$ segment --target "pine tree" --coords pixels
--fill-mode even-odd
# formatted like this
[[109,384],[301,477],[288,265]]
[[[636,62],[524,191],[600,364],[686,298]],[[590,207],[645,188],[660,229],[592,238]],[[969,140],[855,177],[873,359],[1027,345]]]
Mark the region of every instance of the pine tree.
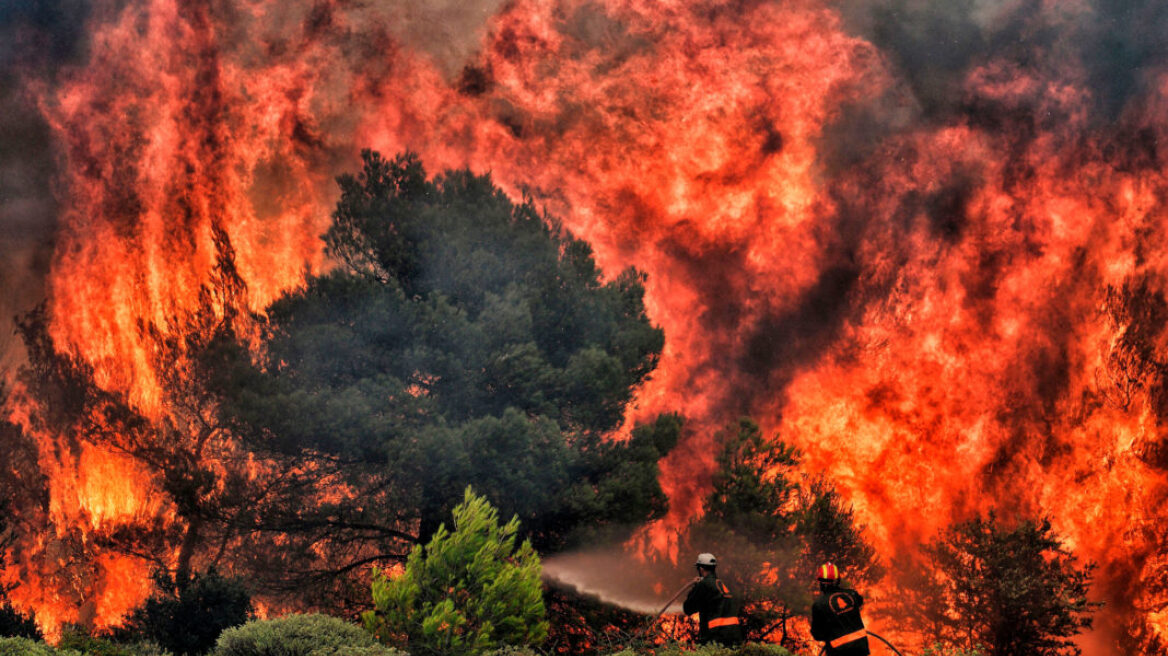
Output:
[[531,645],[543,642],[548,630],[542,593],[540,560],[528,541],[516,546],[519,523],[517,517],[500,527],[497,510],[467,487],[463,502],[453,510],[454,532],[441,525],[426,546],[415,546],[400,576],[391,576],[375,570],[372,592],[375,610],[364,614],[365,627],[381,641],[419,656],[430,654],[448,656],[474,655],[505,645]]
[[1050,520],[1023,520],[1012,526],[1005,525],[992,513],[955,525],[928,545],[922,560],[900,565],[915,570],[915,588],[900,596],[905,605],[900,615],[910,620],[917,619],[918,627],[944,647],[971,649],[980,647],[991,656],[1076,656],[1082,652],[1073,642],[1075,636],[1092,625],[1091,615],[1100,605],[1086,600],[1094,564],[1080,565],[1053,531]]

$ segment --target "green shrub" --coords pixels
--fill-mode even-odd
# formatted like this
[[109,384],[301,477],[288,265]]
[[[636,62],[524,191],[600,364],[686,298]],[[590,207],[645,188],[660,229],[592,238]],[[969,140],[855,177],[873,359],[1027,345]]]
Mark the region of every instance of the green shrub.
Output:
[[735,650],[719,645],[704,645],[696,648],[692,643],[681,643],[673,642],[662,646],[652,651],[657,656],[734,656]]
[[462,503],[453,510],[455,529],[451,533],[442,524],[425,547],[417,545],[410,554],[403,575],[391,579],[375,570],[372,588],[375,611],[364,613],[365,627],[381,641],[427,656],[464,656],[486,652],[507,645],[535,645],[545,640],[548,628],[542,594],[541,562],[528,541],[515,546],[519,523],[517,517],[500,527],[497,512],[483,497],[476,496],[468,486]]
[[204,573],[195,575],[188,581],[175,581],[163,574],[156,576],[160,592],[149,599],[130,621],[130,630],[151,640],[164,649],[179,656],[205,654],[213,647],[223,630],[245,623],[251,616],[250,595],[239,580],[222,576],[213,568]]
[[58,646],[59,650],[69,650],[90,656],[135,656],[130,647],[118,644],[108,639],[90,636],[84,629],[73,627],[66,629]]
[[399,652],[379,644],[360,627],[330,616],[314,614],[310,615],[293,615],[270,620],[255,621],[224,631],[220,637],[211,656],[398,656]]
[[45,643],[26,638],[15,637],[0,638],[0,656],[82,656],[79,652],[68,649],[56,650]]
[[323,648],[310,652],[310,656],[391,656],[395,655],[402,656],[409,656],[388,646],[377,644],[372,646],[352,647]]
[[138,641],[126,643],[122,645],[132,656],[172,656],[171,653],[155,642],[147,641]]
[[132,617],[126,628],[129,634],[145,637],[176,656],[198,656],[209,652],[224,629],[235,627],[251,619],[251,596],[242,581],[219,574],[214,567],[203,573],[197,573],[185,581],[175,581],[162,572],[156,575],[159,590]]
[[491,651],[485,652],[482,656],[539,656],[537,652],[526,646],[515,646],[507,645]]
[[790,651],[780,645],[763,643],[746,643],[735,652],[735,656],[794,656]]

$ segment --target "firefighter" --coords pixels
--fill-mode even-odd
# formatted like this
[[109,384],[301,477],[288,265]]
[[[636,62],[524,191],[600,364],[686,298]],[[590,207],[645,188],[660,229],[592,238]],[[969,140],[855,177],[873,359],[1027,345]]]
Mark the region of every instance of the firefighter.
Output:
[[830,562],[821,566],[818,571],[820,594],[812,604],[811,632],[814,639],[825,643],[826,656],[866,656],[870,654],[867,635],[860,613],[864,599],[858,592],[840,587],[840,575],[837,567]]
[[699,627],[698,642],[704,644],[716,642],[728,646],[739,645],[743,640],[742,628],[738,614],[738,606],[727,587],[716,575],[716,559],[713,554],[703,553],[698,556],[695,564],[698,574],[690,591],[683,604],[683,610],[686,615],[699,614]]

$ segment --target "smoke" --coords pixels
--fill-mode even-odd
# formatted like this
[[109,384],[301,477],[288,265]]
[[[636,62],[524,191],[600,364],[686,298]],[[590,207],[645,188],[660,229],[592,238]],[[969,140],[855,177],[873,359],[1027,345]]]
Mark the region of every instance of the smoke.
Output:
[[58,210],[53,187],[55,167],[55,150],[49,129],[33,100],[27,84],[31,79],[51,80],[60,66],[79,60],[84,54],[84,26],[89,4],[81,0],[36,0],[31,2],[6,1],[0,4],[0,289],[6,290],[0,297],[0,376],[19,364],[23,356],[12,318],[28,311],[42,300]]
[[[35,98],[54,94],[62,72],[87,62],[90,52],[91,15],[105,21],[121,9],[117,4],[94,14],[94,4],[87,0],[35,0],[28,2],[5,1],[0,6],[0,287],[6,291],[0,299],[0,371],[12,370],[23,358],[11,317],[27,312],[44,298],[59,213],[59,142],[55,139]],[[282,51],[295,56],[304,46],[305,40],[345,39],[351,46],[365,42],[368,52],[354,51],[349,64],[373,70],[375,58],[403,45],[412,51],[423,53],[452,80],[479,51],[489,19],[500,9],[504,0],[448,1],[440,2],[407,2],[357,6],[331,2],[294,2],[264,16],[262,23],[226,4],[220,4],[218,22],[225,27],[220,46],[243,62],[268,64]],[[320,137],[351,133],[353,117],[333,114],[327,106],[314,108],[323,119],[314,127]],[[281,186],[281,170],[259,170],[254,191],[261,200],[288,193]],[[342,150],[323,153],[316,165],[329,173],[340,171],[353,160],[347,144]],[[334,97],[345,94],[339,86],[328,94]],[[378,34],[392,35],[392,43]]]
[[415,0],[398,4],[388,20],[394,27],[394,33],[404,44],[417,51],[427,53],[450,80],[469,62],[477,55],[485,36],[488,22],[505,4],[506,0]]

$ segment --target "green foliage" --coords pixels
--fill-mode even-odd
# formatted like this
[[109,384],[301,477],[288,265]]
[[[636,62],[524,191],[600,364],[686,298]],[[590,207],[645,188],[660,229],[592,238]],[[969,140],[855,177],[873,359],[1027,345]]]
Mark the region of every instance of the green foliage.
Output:
[[325,239],[328,252],[345,265],[272,305],[265,363],[253,367],[247,354],[219,355],[215,376],[228,420],[258,449],[283,456],[345,463],[351,487],[369,490],[356,505],[321,507],[321,516],[346,518],[340,525],[418,526],[417,541],[424,542],[457,502],[467,484],[494,500],[505,514],[517,514],[540,548],[562,546],[581,527],[645,521],[664,512],[665,498],[656,482],[656,465],[668,441],[602,444],[600,436],[618,425],[633,388],[655,367],[664,337],[645,317],[642,277],[631,270],[604,283],[585,243],[554,231],[530,203],[515,205],[486,177],[455,170],[430,180],[414,155],[401,155],[391,160],[365,151],[363,171],[339,178],[342,193]]
[[224,631],[212,652],[212,656],[399,656],[399,652],[376,642],[370,635],[358,626],[333,617],[317,614],[304,615],[291,615],[276,619],[251,621],[241,626]]
[[70,649],[55,649],[43,642],[21,637],[1,637],[0,642],[0,656],[81,656],[81,653]]
[[172,656],[171,652],[165,649],[157,643],[150,641],[133,641],[122,644],[123,648],[126,649],[131,656]]
[[539,653],[526,646],[520,646],[506,645],[496,649],[484,652],[483,656],[540,656]]
[[93,636],[80,627],[70,627],[64,631],[58,649],[69,650],[90,656],[136,656],[133,650],[126,646],[114,642],[106,638]]
[[1074,643],[1074,637],[1092,625],[1091,614],[1101,605],[1086,600],[1094,564],[1080,565],[1053,531],[1049,520],[1023,520],[1012,526],[1003,525],[992,511],[987,517],[978,517],[951,527],[924,549],[924,558],[898,561],[905,583],[899,614],[911,625],[937,641],[939,648],[983,651],[990,656],[1076,656],[1082,652]]
[[375,572],[372,590],[375,610],[364,614],[365,628],[385,643],[408,649],[413,654],[451,656],[482,653],[506,645],[522,646],[541,643],[548,633],[540,578],[541,562],[528,541],[516,546],[519,523],[517,517],[500,527],[497,512],[487,501],[467,488],[463,502],[454,509],[454,532],[449,532],[442,524],[427,545],[413,548],[402,575],[391,578],[381,572]]
[[745,643],[734,652],[734,656],[793,656],[791,652],[779,645],[764,643]]
[[723,446],[717,457],[718,468],[713,479],[713,490],[705,502],[706,514],[689,528],[689,551],[716,551],[720,562],[719,574],[745,603],[747,639],[761,640],[779,638],[783,644],[794,645],[787,621],[810,606],[812,598],[809,582],[815,567],[828,559],[838,565],[850,581],[873,581],[882,573],[873,548],[865,542],[851,512],[826,482],[798,475],[799,455],[795,448],[774,439],[765,438],[755,421],[742,417],[733,431],[718,435]]
[[205,653],[213,647],[224,629],[242,624],[251,618],[252,608],[249,593],[239,580],[222,576],[213,568],[186,581],[175,581],[164,574],[156,575],[159,589],[131,619],[129,623],[132,630],[156,642],[159,646],[176,655]]

